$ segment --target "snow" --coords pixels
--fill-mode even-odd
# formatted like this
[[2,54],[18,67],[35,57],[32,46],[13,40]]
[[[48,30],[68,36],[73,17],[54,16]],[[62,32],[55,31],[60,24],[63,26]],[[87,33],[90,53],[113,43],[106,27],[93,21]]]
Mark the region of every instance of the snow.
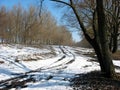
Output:
[[[27,87],[21,88],[19,87],[18,89],[20,88],[20,90],[72,90],[72,87],[68,84],[70,84],[69,80],[75,76],[77,74],[87,73],[92,71],[99,70],[100,70],[99,63],[91,61],[90,62],[91,57],[87,57],[82,54],[94,51],[92,49],[88,49],[77,47],[60,46],[62,47],[60,48],[59,46],[44,46],[44,48],[37,48],[29,47],[21,45],[17,45],[1,44],[0,47],[0,81],[9,79],[20,75],[24,75],[25,73],[28,75],[27,78],[20,79],[21,81],[23,80],[31,77],[34,78],[35,82],[28,82],[26,83]],[[114,60],[114,64],[117,66],[120,66],[120,61],[118,61]],[[56,54],[51,57],[51,52],[53,52]],[[116,68],[116,72],[120,72],[120,70]],[[77,55],[76,50],[78,53],[78,50],[81,54]],[[13,90],[15,90],[15,88],[10,89]],[[61,49],[61,48],[64,50],[64,54],[63,51]],[[36,72],[31,72],[31,71],[35,71]]]
[[78,74],[83,73],[87,73],[95,70],[99,70],[99,66],[98,63],[94,62],[95,63],[90,62],[89,63],[85,57],[77,57],[75,62],[72,63],[74,64],[69,65],[68,69],[67,67],[67,72],[70,72]]
[[[120,61],[118,60],[113,60],[113,64],[116,66],[120,66]],[[115,69],[117,73],[120,73],[120,70],[119,69]]]
[[[22,60],[29,58],[28,59],[30,58],[28,57],[33,57],[34,55],[35,54],[40,53],[38,54],[43,53],[41,54],[46,53],[52,52],[49,50],[45,49],[41,49],[29,47],[25,47],[16,45],[11,46],[13,45],[0,45],[0,61],[3,61],[4,63],[0,65],[0,74],[1,72],[0,77],[0,79],[3,80],[8,78],[13,75],[10,74],[19,73],[24,73],[30,71],[31,69],[32,68],[34,69],[35,65],[34,64],[39,62],[32,61],[34,62],[30,62],[30,63],[29,65],[27,64],[29,62],[24,62],[24,64]],[[16,60],[19,60],[19,62],[16,62]],[[30,64],[30,66],[34,66],[30,68],[29,67]],[[36,65],[40,66],[38,64]],[[25,65],[26,63],[27,65]],[[3,77],[5,78],[2,78]]]

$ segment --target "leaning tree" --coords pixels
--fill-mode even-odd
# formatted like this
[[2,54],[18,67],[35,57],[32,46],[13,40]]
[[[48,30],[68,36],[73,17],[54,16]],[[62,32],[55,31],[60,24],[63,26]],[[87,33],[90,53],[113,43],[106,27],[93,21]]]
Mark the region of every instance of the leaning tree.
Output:
[[[72,9],[73,12],[82,31],[84,36],[86,39],[91,45],[94,49],[98,59],[100,65],[101,71],[102,73],[108,77],[112,78],[116,78],[115,69],[113,64],[112,59],[111,51],[109,47],[110,47],[110,38],[109,40],[110,36],[108,34],[109,31],[107,27],[106,16],[106,14],[104,4],[104,0],[66,0],[68,1],[60,0],[50,0],[52,1],[64,4],[66,6],[67,6]],[[92,24],[90,24],[92,28],[91,29],[93,33],[92,38],[88,31],[88,27],[84,21],[83,19],[80,11],[82,9],[78,9],[80,8],[80,4],[79,3],[83,2],[81,3],[86,2],[91,2],[91,4],[90,8],[92,8],[92,16],[89,18],[92,18],[91,23]],[[81,5],[81,7],[84,7],[84,5]],[[108,1],[110,0],[106,0]],[[116,34],[118,34],[117,32]],[[87,17],[87,14],[86,15]]]

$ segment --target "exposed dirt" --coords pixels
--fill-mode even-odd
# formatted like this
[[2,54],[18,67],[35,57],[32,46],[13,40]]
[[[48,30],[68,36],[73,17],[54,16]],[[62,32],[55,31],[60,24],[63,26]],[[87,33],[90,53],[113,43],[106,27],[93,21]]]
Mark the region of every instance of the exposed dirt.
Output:
[[[73,90],[120,90],[120,80],[115,80],[107,78],[106,78],[98,71],[93,71],[95,72],[91,72],[86,74],[82,74],[76,75],[76,77],[71,80],[71,85],[73,88]],[[98,62],[97,58],[95,54],[95,52],[91,52],[89,53],[84,53],[82,54],[89,57],[93,57],[87,61],[94,62]],[[112,55],[114,60],[120,60],[120,51],[118,51]],[[120,68],[119,66],[115,66],[116,69],[120,69]],[[77,54],[81,54],[81,52],[77,51],[76,52]]]
[[5,61],[0,61],[0,64],[3,64],[4,62]]
[[120,90],[120,81],[107,78],[103,77],[103,76],[100,72],[96,71],[90,73],[84,74],[75,75],[77,76],[71,80],[71,86],[72,86],[74,90]]
[[[116,51],[118,52],[112,54],[113,59],[116,60],[120,60],[120,50]],[[90,52],[82,54],[93,58],[97,58],[95,52]],[[81,52],[77,52],[75,53],[81,54]]]
[[120,50],[118,51],[112,55],[114,60],[120,60]]

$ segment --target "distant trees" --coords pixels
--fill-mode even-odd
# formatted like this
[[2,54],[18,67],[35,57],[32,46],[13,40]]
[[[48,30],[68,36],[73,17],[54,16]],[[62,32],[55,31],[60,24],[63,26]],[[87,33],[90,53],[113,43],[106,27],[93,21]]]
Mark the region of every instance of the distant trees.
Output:
[[83,39],[81,41],[76,43],[76,46],[87,48],[92,48],[92,47],[85,38],[81,38]]
[[13,8],[9,10],[4,6],[0,7],[0,42],[3,43],[12,43],[29,44],[59,44],[68,45],[72,44],[72,37],[70,33],[66,27],[62,26],[58,26],[55,19],[54,18],[51,14],[47,9],[43,8],[42,11],[39,11],[38,7],[32,6],[29,7],[28,10],[23,9],[21,5],[19,3],[18,5],[13,7]]
[[[0,25],[0,35],[1,41],[2,43],[7,40],[4,39],[7,38],[8,31],[7,33],[8,29],[7,28],[7,12],[5,7],[1,7],[0,12],[1,10],[0,15],[0,22],[1,20]],[[6,33],[6,34],[5,35],[5,33]]]
[[[116,45],[117,47],[117,39],[119,34],[118,32],[120,28],[120,1],[118,0],[66,0],[68,1],[60,0],[50,0],[52,1],[64,4],[64,5],[69,7],[69,11],[73,13],[69,14],[67,20],[69,20],[68,25],[73,27],[76,28],[77,26],[78,30],[81,30],[85,38],[90,44],[94,49],[98,59],[100,66],[101,70],[107,77],[116,78],[116,76],[114,66],[112,61],[111,52],[115,52],[117,50]],[[108,11],[110,14],[111,12],[110,19],[107,18]],[[112,9],[108,9],[109,7],[111,8],[112,6]],[[110,21],[111,23],[111,24],[109,23]]]
[[105,11],[106,19],[106,23],[107,21],[106,28],[108,29],[109,41],[109,47],[112,53],[115,53],[117,51],[118,45],[118,38],[120,35],[120,1],[118,0],[107,0],[105,1],[106,7]]

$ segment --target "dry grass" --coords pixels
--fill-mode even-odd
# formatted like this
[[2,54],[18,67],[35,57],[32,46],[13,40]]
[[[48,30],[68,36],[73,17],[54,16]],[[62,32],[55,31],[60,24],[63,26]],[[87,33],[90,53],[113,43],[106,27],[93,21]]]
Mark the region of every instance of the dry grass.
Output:
[[[113,59],[116,60],[120,60],[120,51],[119,49],[116,53],[112,54]],[[90,57],[96,58],[95,53],[96,52],[93,52],[89,53],[83,54],[86,55]]]
[[120,60],[120,50],[118,51],[112,55],[114,60]]

